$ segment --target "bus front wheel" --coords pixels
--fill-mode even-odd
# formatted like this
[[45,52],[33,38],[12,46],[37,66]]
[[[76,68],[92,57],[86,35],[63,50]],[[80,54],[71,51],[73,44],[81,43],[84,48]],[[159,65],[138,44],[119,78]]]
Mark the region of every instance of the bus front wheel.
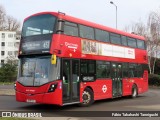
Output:
[[82,96],[82,100],[83,100],[81,104],[80,102],[80,106],[84,106],[83,107],[91,105],[94,101],[93,92],[90,88],[86,88],[83,92]]
[[131,97],[134,98],[136,98],[138,94],[138,90],[136,85],[134,84],[132,87],[132,93]]

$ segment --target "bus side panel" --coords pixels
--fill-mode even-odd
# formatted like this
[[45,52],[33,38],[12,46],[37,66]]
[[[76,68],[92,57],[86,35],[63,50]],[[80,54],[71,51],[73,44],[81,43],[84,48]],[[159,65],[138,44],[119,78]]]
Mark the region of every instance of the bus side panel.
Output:
[[148,91],[148,71],[146,70],[145,69],[143,78],[144,80],[144,86],[143,87],[144,91]]
[[[55,55],[56,53],[59,57],[74,58],[81,58],[81,39],[79,38],[77,38],[69,36],[58,34],[54,34],[52,40],[53,41],[55,41],[51,43],[51,47],[50,52],[52,55],[53,51]],[[59,49],[61,54],[57,54],[58,52]]]
[[138,94],[141,93],[142,93],[143,89],[143,78],[124,78],[123,81],[123,96],[131,95],[132,93],[132,86],[135,84],[137,86],[138,90]]
[[142,82],[143,86],[142,84],[143,90],[142,92],[144,92],[148,91],[148,71],[146,70],[144,71],[143,80],[143,84]]
[[83,103],[82,96],[84,89],[84,85],[83,84],[85,83],[81,82],[80,85],[80,98],[79,98],[81,103],[82,101]]
[[133,78],[133,80],[131,79],[132,84],[131,86],[131,90],[130,90],[132,94],[132,88],[133,84],[136,84],[137,85],[138,93],[139,94],[143,92],[143,78]]
[[112,80],[108,79],[99,79],[93,82],[84,82],[82,83],[83,87],[82,94],[83,92],[83,91],[85,88],[89,86],[90,87],[93,89],[94,96],[94,100],[96,100],[108,98],[112,98]]
[[132,93],[132,86],[135,84],[136,85],[138,90],[138,94],[140,94],[146,92],[148,89],[148,79],[147,81],[148,76],[148,72],[147,71],[144,73],[144,77],[142,78],[124,78],[122,82],[123,82],[123,96],[131,95]]
[[124,96],[131,95],[131,91],[130,88],[131,90],[129,79],[128,78],[124,78],[122,81],[122,92],[123,90],[122,96]]

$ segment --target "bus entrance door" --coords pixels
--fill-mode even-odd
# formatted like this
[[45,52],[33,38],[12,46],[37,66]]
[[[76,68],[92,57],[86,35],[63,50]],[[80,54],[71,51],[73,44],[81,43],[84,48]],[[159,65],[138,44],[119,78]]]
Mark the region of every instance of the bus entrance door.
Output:
[[113,97],[118,97],[122,96],[122,64],[118,63],[112,63],[112,67],[111,71],[112,69],[111,75],[112,73],[111,77],[112,75],[112,93]]
[[79,101],[79,91],[80,93],[79,87],[80,83],[79,85],[79,60],[74,59],[70,60],[72,59],[63,59],[62,62],[62,73],[63,79],[62,77],[63,81],[63,94],[62,92],[63,96],[63,105],[78,103]]

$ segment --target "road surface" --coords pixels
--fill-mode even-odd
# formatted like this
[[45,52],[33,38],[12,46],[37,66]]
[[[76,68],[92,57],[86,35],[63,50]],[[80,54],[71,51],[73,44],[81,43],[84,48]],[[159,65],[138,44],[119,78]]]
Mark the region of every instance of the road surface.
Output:
[[[99,111],[108,113],[106,112],[112,111],[159,111],[160,113],[160,89],[150,89],[149,91],[145,93],[138,96],[137,98],[133,99],[126,97],[114,99],[110,99],[97,101],[92,105],[88,107],[80,107],[77,105],[73,105],[65,106],[61,107],[53,105],[36,104],[26,103],[16,102],[15,97],[16,96],[9,96],[1,95],[0,98],[0,110],[3,111],[8,111],[29,112],[41,112],[45,113],[46,116],[53,117],[68,117],[66,118],[71,117],[63,113],[72,113],[72,112],[76,114],[79,113],[81,113],[81,117],[83,117],[83,113],[86,113],[90,115],[88,119],[97,119],[95,116],[100,113]],[[133,119],[131,118],[126,118],[122,117],[118,119],[119,118],[114,117],[115,120],[121,120]],[[141,117],[140,120],[147,120],[151,119],[149,117],[147,118]],[[155,120],[160,120],[160,118],[152,118]],[[80,116],[75,117],[79,120]],[[106,119],[106,117],[104,117],[100,119]],[[91,112],[91,111],[95,111],[96,112]],[[93,118],[92,115],[89,114],[93,114]],[[84,118],[82,119],[87,119],[85,118]],[[114,119],[112,118],[111,118],[109,119]]]

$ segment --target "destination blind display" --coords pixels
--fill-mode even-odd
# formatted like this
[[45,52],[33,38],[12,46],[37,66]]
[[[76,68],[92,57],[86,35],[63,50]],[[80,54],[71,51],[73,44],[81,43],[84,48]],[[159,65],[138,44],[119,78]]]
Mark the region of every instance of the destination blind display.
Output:
[[50,44],[50,40],[45,40],[41,41],[27,41],[23,43],[22,44],[21,49],[22,47],[22,54],[27,53],[48,53],[49,52]]

